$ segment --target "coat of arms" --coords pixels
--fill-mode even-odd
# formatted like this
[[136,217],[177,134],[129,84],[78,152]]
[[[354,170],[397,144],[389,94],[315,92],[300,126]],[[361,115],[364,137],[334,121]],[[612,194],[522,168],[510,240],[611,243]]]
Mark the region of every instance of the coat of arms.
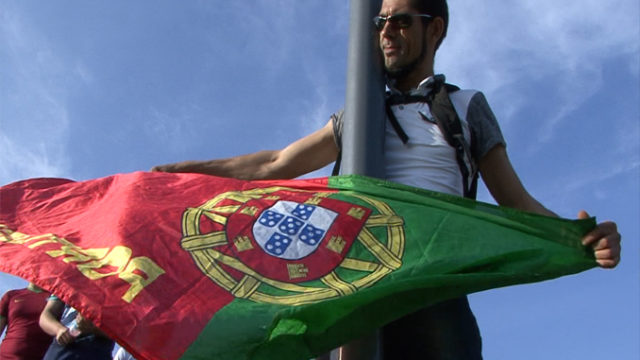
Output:
[[[388,205],[381,201],[355,194],[322,193],[282,187],[272,187],[222,193],[199,207],[187,209],[183,215],[183,229],[182,248],[190,252],[198,267],[217,284],[238,297],[266,303],[298,305],[353,293],[358,289],[370,286],[401,266],[404,249],[404,231],[403,222]],[[384,228],[385,239],[379,240],[374,234],[374,228]]]

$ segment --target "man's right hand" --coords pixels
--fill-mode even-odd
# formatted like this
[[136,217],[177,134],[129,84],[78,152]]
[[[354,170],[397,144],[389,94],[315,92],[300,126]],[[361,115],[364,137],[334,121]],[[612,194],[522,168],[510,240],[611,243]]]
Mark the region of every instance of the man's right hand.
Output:
[[195,166],[195,162],[187,161],[189,162],[166,164],[152,167],[150,171],[155,172],[166,172],[173,173],[190,172]]
[[70,334],[70,329],[65,327],[64,328],[60,328],[57,332],[55,338],[57,343],[63,346],[65,346],[73,342],[74,341],[74,337]]

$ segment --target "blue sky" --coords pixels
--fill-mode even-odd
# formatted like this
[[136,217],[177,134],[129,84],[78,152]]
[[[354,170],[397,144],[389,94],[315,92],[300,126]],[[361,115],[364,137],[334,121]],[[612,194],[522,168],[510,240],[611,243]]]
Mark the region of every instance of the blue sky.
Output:
[[[0,0],[0,185],[31,177],[62,177],[82,180],[147,169],[154,165],[181,160],[225,157],[265,149],[276,149],[321,127],[344,100],[348,22],[348,0],[158,1],[89,1],[69,0],[55,2]],[[640,355],[639,223],[640,213],[640,6],[636,0],[519,0],[451,0],[451,29],[436,58],[436,72],[445,73],[449,81],[462,87],[482,89],[497,115],[507,141],[510,158],[529,191],[546,206],[565,217],[574,217],[583,207],[600,220],[616,219],[623,237],[623,262],[613,271],[595,270],[545,283],[492,290],[470,297],[482,330],[486,359],[637,359]],[[0,292],[26,284],[17,278],[0,274]],[[492,202],[485,189],[480,190],[480,200]],[[314,175],[328,175],[326,168]]]

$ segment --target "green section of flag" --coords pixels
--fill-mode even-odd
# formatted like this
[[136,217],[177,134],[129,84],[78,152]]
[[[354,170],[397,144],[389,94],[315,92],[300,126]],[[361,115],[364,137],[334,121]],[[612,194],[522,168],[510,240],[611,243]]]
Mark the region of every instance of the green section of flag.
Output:
[[[359,176],[330,177],[329,187],[340,190],[333,198],[374,208],[375,225],[365,227],[370,236],[367,240],[354,242],[347,255],[347,259],[356,259],[359,266],[384,263],[383,269],[394,268],[385,273],[371,268],[365,271],[348,266],[336,269],[336,282],[329,286],[319,281],[301,284],[315,288],[335,286],[343,291],[358,290],[348,295],[331,297],[318,302],[295,306],[267,304],[238,299],[216,313],[201,334],[184,355],[184,359],[274,359],[295,360],[311,358],[352,339],[368,333],[385,323],[433,303],[486,289],[545,280],[586,270],[596,265],[591,252],[580,244],[581,236],[595,226],[595,220],[566,220],[546,217]],[[376,271],[382,274],[376,281],[368,281]],[[398,228],[402,228],[403,240],[399,241]],[[399,218],[403,226],[396,225]],[[353,284],[365,284],[359,288]]]

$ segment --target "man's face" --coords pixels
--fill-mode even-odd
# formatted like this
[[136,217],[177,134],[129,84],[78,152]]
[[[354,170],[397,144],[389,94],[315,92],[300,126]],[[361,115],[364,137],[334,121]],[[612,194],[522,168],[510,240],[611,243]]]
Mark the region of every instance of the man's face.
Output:
[[[379,45],[383,55],[385,67],[388,73],[392,76],[397,73],[405,73],[408,67],[412,67],[417,63],[421,62],[424,57],[424,52],[425,28],[420,17],[413,17],[411,26],[407,28],[401,28],[389,22],[385,24],[383,29],[379,31]],[[411,6],[409,0],[383,0],[379,16],[391,16],[397,14],[418,14]]]

